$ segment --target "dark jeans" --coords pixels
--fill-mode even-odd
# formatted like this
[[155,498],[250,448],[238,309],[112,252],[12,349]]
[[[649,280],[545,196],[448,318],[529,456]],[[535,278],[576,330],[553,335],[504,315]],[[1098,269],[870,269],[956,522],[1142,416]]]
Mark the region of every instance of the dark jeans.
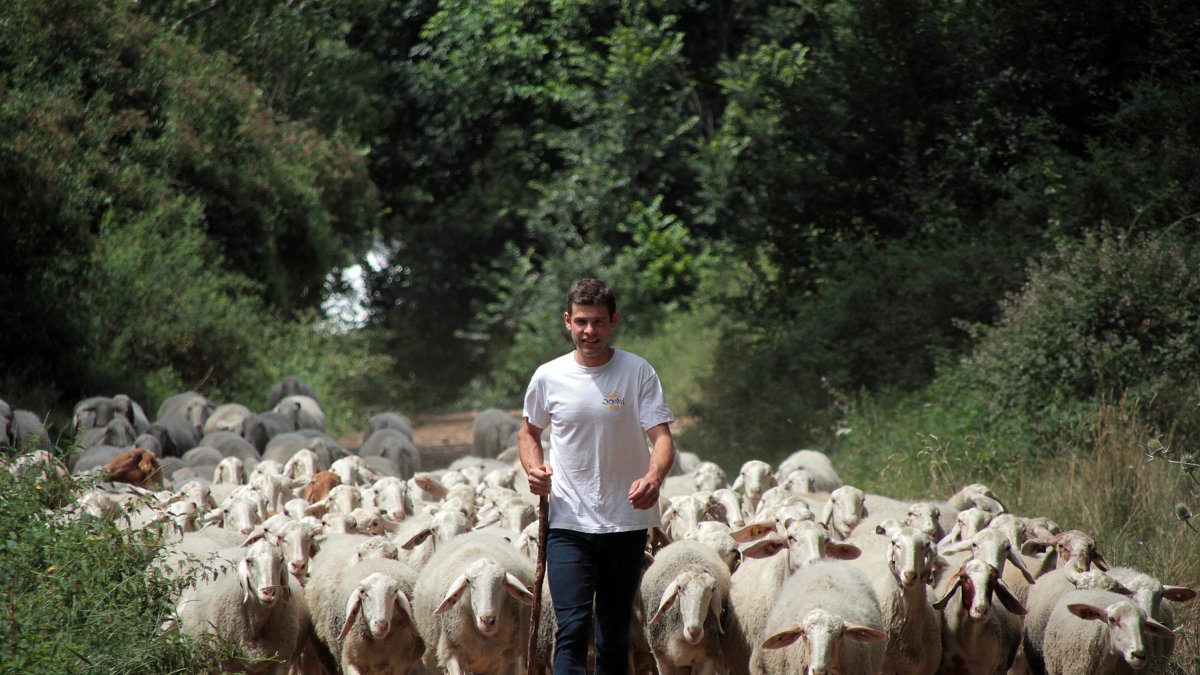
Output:
[[634,598],[640,582],[647,532],[643,530],[601,534],[592,534],[552,528],[547,535],[546,552],[547,572],[557,623],[553,664],[553,675],[585,675],[594,601],[596,657],[595,675],[626,675],[629,670],[630,648],[629,638]]

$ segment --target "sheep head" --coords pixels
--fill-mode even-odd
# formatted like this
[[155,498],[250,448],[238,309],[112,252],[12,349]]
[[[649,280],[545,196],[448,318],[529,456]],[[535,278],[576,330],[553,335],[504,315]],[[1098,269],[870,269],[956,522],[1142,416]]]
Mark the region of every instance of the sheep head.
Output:
[[791,645],[803,637],[806,643],[809,667],[809,672],[816,673],[839,672],[840,640],[849,639],[864,642],[876,642],[884,640],[887,636],[881,631],[871,627],[847,622],[841,617],[827,610],[818,608],[812,610],[798,622],[792,624],[768,637],[761,645],[763,649],[781,649]]
[[413,613],[410,600],[396,579],[382,573],[376,572],[363,579],[348,599],[345,612],[346,617],[338,639],[344,640],[351,630],[357,617],[361,616],[366,623],[371,639],[382,640],[389,634],[395,621],[412,622]]
[[498,622],[506,593],[525,605],[533,605],[533,595],[520,579],[506,570],[492,558],[482,557],[465,566],[462,574],[451,583],[434,614],[439,615],[449,612],[459,601],[463,594],[470,592],[470,611],[473,616],[475,629],[485,636],[495,635],[499,630]]
[[1147,653],[1145,647],[1145,638],[1147,633],[1164,638],[1173,638],[1174,634],[1170,629],[1152,619],[1140,608],[1131,601],[1122,600],[1103,608],[1083,603],[1070,604],[1066,607],[1071,613],[1083,620],[1094,620],[1102,622],[1105,626],[1105,634],[1108,651],[1119,656],[1131,667],[1138,670],[1147,664]]
[[657,624],[672,605],[678,606],[682,636],[687,643],[697,645],[704,639],[704,623],[709,614],[713,615],[720,631],[720,618],[724,610],[720,594],[716,592],[716,579],[706,571],[691,569],[685,569],[675,577],[663,592],[656,611],[649,621],[650,624]]

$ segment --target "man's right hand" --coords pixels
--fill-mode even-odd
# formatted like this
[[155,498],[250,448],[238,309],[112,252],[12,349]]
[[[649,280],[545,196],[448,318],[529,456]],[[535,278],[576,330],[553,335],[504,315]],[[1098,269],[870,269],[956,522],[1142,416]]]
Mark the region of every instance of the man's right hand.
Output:
[[550,494],[551,488],[551,478],[553,471],[549,464],[542,464],[533,467],[527,471],[527,478],[530,491],[533,495],[540,496],[546,496]]

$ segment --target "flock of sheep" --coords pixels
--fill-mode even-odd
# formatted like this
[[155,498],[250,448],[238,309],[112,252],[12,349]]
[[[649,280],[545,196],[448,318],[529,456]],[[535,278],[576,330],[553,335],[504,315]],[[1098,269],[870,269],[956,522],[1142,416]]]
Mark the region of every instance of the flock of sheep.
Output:
[[[154,565],[161,575],[198,577],[176,600],[176,612],[162,627],[194,635],[214,632],[240,645],[245,657],[227,668],[270,673],[514,673],[525,667],[537,545],[536,499],[529,494],[511,442],[518,421],[498,410],[477,417],[474,452],[443,469],[423,471],[408,418],[392,411],[371,418],[359,449],[348,451],[324,433],[324,415],[312,388],[290,377],[273,387],[262,414],[237,404],[216,405],[193,391],[166,400],[153,422],[129,397],[94,397],[77,405],[74,422],[78,448],[66,462],[73,473],[103,472],[106,481],[81,496],[64,516],[116,514],[132,527],[161,527],[169,542]],[[1191,601],[1196,593],[1126,567],[1109,566],[1091,536],[1047,520],[1010,514],[997,494],[977,483],[944,500],[900,501],[844,485],[824,453],[801,449],[776,466],[757,460],[745,463],[731,483],[722,467],[683,451],[661,493],[662,527],[652,535],[633,623],[631,673],[874,675],[1165,672],[1176,641],[1169,603]],[[545,585],[535,659],[544,667],[552,655],[554,617]],[[32,447],[8,468],[13,472],[60,466],[46,448]],[[0,400],[0,428],[18,445],[32,436],[16,430],[13,411]]]

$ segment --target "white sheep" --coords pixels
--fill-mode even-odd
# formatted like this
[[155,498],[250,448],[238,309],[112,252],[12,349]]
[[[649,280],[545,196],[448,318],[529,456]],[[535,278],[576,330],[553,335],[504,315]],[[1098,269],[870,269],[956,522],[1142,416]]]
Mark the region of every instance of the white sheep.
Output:
[[950,531],[937,543],[939,550],[946,546],[972,538],[976,533],[987,527],[993,517],[993,513],[975,507],[960,511],[956,516],[955,522]]
[[730,573],[727,564],[710,547],[695,541],[676,541],[658,552],[649,568],[644,572],[640,586],[640,594],[645,621],[643,629],[660,675],[682,675],[687,672],[699,675],[714,675],[721,667],[721,654],[719,636],[724,608],[729,603]]
[[1027,604],[1028,612],[1023,625],[1023,641],[1025,658],[1035,670],[1041,669],[1044,634],[1049,617],[1061,596],[1074,590],[1078,576],[1090,570],[1093,565],[1105,571],[1110,567],[1096,548],[1096,542],[1091,536],[1077,530],[1070,530],[1048,539],[1037,539],[1026,542],[1024,549],[1028,551],[1038,546],[1052,545],[1059,566],[1039,577],[1036,584],[1030,587]]
[[765,624],[761,641],[755,645],[749,668],[751,673],[766,675],[785,673],[837,673],[841,675],[876,675],[883,668],[885,636],[877,598],[866,574],[853,566],[831,561],[820,561],[796,571],[784,584]]
[[[1014,663],[1021,641],[1021,616],[1025,615],[1025,610],[1001,579],[999,570],[984,561],[970,559],[949,579],[949,590],[933,607],[943,613],[941,672],[960,673],[967,675],[995,675],[1005,673]],[[993,605],[993,599],[999,600],[1000,607]]]
[[754,524],[733,533],[734,538],[744,542],[757,538],[757,542],[741,550],[744,561],[732,577],[731,598],[722,644],[728,667],[734,672],[744,672],[765,625],[768,612],[786,578],[796,570],[824,558],[851,559],[858,557],[861,552],[856,546],[831,541],[828,529],[812,521],[789,521],[779,526],[780,531],[763,524]]
[[829,527],[831,532],[839,539],[846,539],[856,526],[871,514],[865,504],[866,494],[854,486],[843,485],[830,493],[823,506],[820,521]]
[[1153,619],[1172,630],[1172,635],[1168,637],[1153,636],[1148,640],[1147,648],[1150,653],[1151,665],[1158,665],[1169,660],[1175,649],[1175,637],[1173,631],[1175,624],[1172,612],[1161,601],[1166,600],[1173,602],[1188,602],[1196,598],[1197,592],[1189,587],[1163,584],[1159,579],[1135,569],[1121,566],[1115,566],[1108,569],[1108,574],[1132,592],[1131,599]]
[[863,555],[848,563],[864,571],[871,581],[878,600],[882,619],[881,627],[886,636],[885,663],[880,675],[932,675],[940,665],[941,646],[940,617],[933,608],[928,589],[936,572],[946,566],[946,561],[937,554],[933,541],[923,530],[893,521],[887,521],[879,526],[878,533],[869,536],[879,541],[867,543],[863,534],[850,540],[864,549]]
[[775,473],[776,479],[781,482],[791,473],[798,470],[806,470],[813,478],[812,491],[831,492],[844,485],[826,454],[818,451],[803,449],[794,452],[782,461]]
[[460,510],[453,508],[435,510],[432,514],[426,513],[419,514],[405,520],[391,537],[400,548],[404,559],[418,569],[422,568],[438,549],[446,545],[456,537],[471,530],[471,522]]
[[[314,633],[329,648],[342,672],[357,675],[388,674],[402,675],[418,663],[426,648],[418,633],[413,619],[412,598],[416,572],[407,564],[394,559],[372,558],[349,564],[342,572],[334,589],[313,588],[307,589]],[[322,576],[322,582],[331,581],[332,577]]]
[[[1117,675],[1145,669],[1151,656],[1146,647],[1147,637],[1152,636],[1164,639],[1174,637],[1171,630],[1148,616],[1144,610],[1126,596],[1102,590],[1076,590],[1063,595],[1054,607],[1046,628],[1044,651],[1045,668],[1048,675]],[[1150,672],[1163,672],[1152,668]]]
[[235,643],[246,656],[245,660],[226,665],[227,670],[239,669],[254,673],[285,673],[298,652],[307,617],[301,589],[283,569],[283,556],[276,547],[265,541],[259,541],[247,548],[239,559],[230,556],[230,565],[223,568],[210,580],[201,579],[195,587],[184,591],[177,606],[178,624],[185,635],[198,636],[212,632]]
[[769,464],[760,460],[749,460],[743,464],[731,488],[743,496],[743,510],[747,513],[755,513],[765,491],[778,484]]
[[463,534],[438,550],[420,571],[414,593],[414,610],[420,633],[439,666],[453,675],[468,673],[511,673],[525,651],[528,634],[529,610],[524,607],[532,604],[533,567],[504,536],[486,530]]

